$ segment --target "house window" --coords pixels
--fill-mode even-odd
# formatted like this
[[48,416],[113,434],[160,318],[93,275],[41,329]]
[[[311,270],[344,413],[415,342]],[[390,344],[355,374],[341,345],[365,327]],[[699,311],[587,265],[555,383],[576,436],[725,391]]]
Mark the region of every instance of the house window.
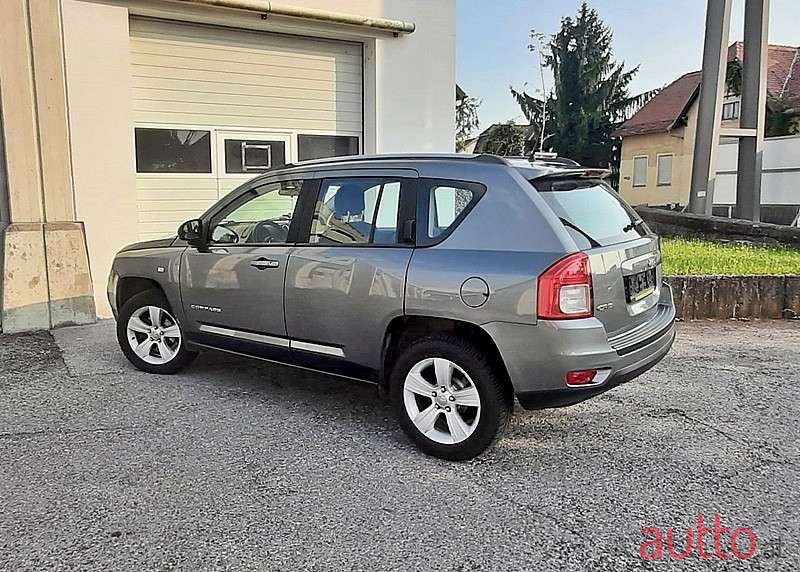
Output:
[[647,184],[647,170],[648,156],[642,156],[640,157],[634,157],[633,187],[645,187]]
[[135,128],[135,139],[136,169],[137,173],[212,173],[211,152],[211,138],[210,131],[196,130],[149,128]]
[[740,102],[739,100],[728,102],[723,104],[722,115],[722,120],[727,120],[738,119],[740,115]]
[[667,186],[671,185],[672,177],[673,155],[659,155],[657,161],[657,186]]
[[301,161],[340,156],[355,155],[359,154],[359,137],[349,136],[325,135],[298,135],[298,156]]

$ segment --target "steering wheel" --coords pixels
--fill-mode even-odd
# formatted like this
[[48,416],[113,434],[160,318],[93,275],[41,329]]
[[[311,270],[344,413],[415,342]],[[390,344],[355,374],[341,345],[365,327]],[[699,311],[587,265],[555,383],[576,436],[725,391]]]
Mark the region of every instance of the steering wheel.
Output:
[[270,220],[265,220],[256,224],[247,240],[248,243],[278,243],[285,242],[288,237],[288,228]]

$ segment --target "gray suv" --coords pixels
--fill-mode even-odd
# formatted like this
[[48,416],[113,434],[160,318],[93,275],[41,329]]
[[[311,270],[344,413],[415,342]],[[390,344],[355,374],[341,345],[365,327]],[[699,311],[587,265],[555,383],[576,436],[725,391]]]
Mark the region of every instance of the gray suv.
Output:
[[127,358],[140,370],[160,374],[177,373],[202,349],[215,349],[375,383],[392,400],[401,427],[424,452],[446,459],[468,459],[481,453],[503,433],[512,413],[515,397],[526,410],[578,404],[642,373],[660,361],[673,345],[675,312],[670,288],[662,282],[659,240],[603,180],[606,172],[563,161],[510,160],[487,155],[389,155],[348,157],[289,165],[254,179],[226,196],[199,218],[182,224],[176,238],[131,245],[116,255],[107,292],[117,320],[118,341]]

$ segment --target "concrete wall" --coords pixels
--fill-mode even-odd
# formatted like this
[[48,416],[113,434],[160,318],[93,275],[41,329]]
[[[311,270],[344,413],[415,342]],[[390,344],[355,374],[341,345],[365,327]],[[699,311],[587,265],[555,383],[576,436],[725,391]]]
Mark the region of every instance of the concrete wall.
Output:
[[137,241],[137,214],[135,188],[131,98],[130,57],[128,30],[128,11],[125,7],[99,4],[77,0],[63,0],[64,42],[69,99],[70,135],[74,169],[75,202],[77,219],[84,222],[94,288],[94,299],[99,317],[108,318],[111,314],[105,292],[111,264],[116,253],[124,246]]
[[4,0],[0,5],[0,104],[3,116],[3,138],[6,143],[4,156],[9,225],[1,230],[2,278],[0,305],[0,327],[6,332],[43,328],[94,320],[95,315],[83,226],[75,221],[63,62],[60,0]]
[[[765,139],[762,179],[762,205],[800,205],[800,135]],[[738,161],[738,142],[720,145],[717,163],[717,182],[715,188],[715,204],[735,204]]]

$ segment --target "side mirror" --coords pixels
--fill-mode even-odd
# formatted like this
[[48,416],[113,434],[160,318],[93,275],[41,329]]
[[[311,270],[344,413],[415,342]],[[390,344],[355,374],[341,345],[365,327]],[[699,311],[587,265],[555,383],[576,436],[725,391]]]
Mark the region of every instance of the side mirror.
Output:
[[199,248],[205,246],[205,243],[203,229],[203,222],[199,219],[193,219],[183,223],[178,230],[178,237],[182,240],[186,242],[191,246]]

